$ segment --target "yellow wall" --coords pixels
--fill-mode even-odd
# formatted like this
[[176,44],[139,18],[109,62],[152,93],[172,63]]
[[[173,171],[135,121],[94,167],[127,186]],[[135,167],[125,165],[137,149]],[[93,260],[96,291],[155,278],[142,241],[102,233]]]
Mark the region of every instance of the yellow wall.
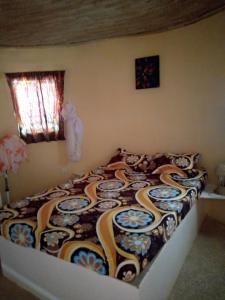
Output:
[[[53,142],[28,145],[29,159],[20,169],[16,175],[11,175],[11,183],[14,199],[20,198],[60,182],[66,178],[73,172],[81,172],[95,166],[106,162],[110,156],[118,146],[124,146],[129,150],[149,153],[171,151],[177,152],[188,151],[198,151],[202,153],[204,166],[209,170],[210,179],[214,180],[214,169],[217,163],[225,160],[225,62],[224,58],[225,48],[225,12],[217,15],[190,26],[164,33],[106,40],[88,43],[76,46],[20,49],[4,48],[0,49],[0,136],[7,132],[17,132],[9,91],[4,76],[5,72],[40,70],[54,70],[61,69],[66,70],[65,85],[65,101],[72,101],[76,104],[78,112],[84,123],[85,131],[83,146],[82,159],[79,163],[67,164],[64,142]],[[160,54],[161,87],[155,89],[135,90],[134,58]]]

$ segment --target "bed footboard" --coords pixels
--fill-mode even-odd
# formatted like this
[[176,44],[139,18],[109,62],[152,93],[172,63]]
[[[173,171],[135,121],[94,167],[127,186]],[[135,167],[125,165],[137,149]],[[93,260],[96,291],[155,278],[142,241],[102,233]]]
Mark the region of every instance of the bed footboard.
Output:
[[33,249],[25,248],[12,243],[4,238],[0,237],[0,252],[3,274],[23,287],[42,299],[49,300],[72,300],[76,299],[85,300],[93,299],[106,300],[112,300],[116,299],[125,300],[165,300],[167,299],[174,284],[185,259],[195,239],[200,225],[204,217],[204,211],[201,207],[202,203],[200,199],[192,208],[176,230],[172,237],[164,246],[154,261],[148,269],[135,283],[135,286],[107,276],[101,276],[94,272],[74,264],[62,260]]

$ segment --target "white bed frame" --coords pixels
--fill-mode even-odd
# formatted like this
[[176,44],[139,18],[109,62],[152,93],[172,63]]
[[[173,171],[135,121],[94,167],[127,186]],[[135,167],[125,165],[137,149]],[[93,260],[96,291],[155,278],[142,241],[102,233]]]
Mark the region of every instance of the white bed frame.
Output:
[[17,245],[0,237],[0,254],[3,274],[41,299],[52,300],[91,300],[95,299],[102,300],[167,300],[185,259],[190,249],[197,234],[200,225],[204,219],[205,215],[201,200],[198,200],[197,205],[194,205],[187,215],[178,227],[171,238],[163,247],[147,271],[133,284],[129,284],[119,280],[106,276],[101,276],[94,272],[74,264],[62,260],[33,249],[25,248]]

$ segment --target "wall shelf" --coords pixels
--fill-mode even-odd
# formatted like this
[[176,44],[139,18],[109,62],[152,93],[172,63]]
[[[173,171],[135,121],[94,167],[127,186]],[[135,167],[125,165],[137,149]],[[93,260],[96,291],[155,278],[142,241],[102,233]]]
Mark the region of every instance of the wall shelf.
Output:
[[201,199],[210,199],[214,200],[212,199],[219,200],[225,200],[225,195],[218,194],[215,192],[216,186],[211,184],[208,184],[202,192],[200,196]]

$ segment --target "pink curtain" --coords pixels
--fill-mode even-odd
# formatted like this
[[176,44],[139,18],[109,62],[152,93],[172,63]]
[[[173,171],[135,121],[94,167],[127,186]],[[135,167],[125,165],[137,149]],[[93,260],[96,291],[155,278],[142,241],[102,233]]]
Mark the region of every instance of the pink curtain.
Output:
[[8,73],[6,76],[12,97],[13,105],[18,125],[21,138],[28,143],[32,143],[44,141],[64,140],[64,133],[63,120],[61,114],[63,101],[64,81],[64,71],[50,71],[48,72],[36,72],[14,73]]

